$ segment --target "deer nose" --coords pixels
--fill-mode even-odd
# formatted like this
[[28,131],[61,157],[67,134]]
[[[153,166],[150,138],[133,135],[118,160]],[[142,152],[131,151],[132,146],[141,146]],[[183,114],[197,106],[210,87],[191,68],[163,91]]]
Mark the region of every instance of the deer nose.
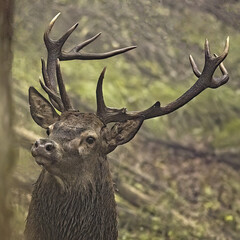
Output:
[[55,146],[53,142],[47,139],[40,139],[38,140],[34,143],[34,144],[32,148],[32,154],[34,157],[38,155],[42,155],[49,154],[55,149]]

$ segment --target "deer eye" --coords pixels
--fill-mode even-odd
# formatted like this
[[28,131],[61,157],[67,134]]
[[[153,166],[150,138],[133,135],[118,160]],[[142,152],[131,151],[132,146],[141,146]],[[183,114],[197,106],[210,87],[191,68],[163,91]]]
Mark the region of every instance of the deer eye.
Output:
[[50,130],[51,129],[47,128],[46,133],[49,137],[50,134]]
[[89,144],[93,144],[95,142],[95,138],[91,136],[90,136],[86,138],[86,142]]

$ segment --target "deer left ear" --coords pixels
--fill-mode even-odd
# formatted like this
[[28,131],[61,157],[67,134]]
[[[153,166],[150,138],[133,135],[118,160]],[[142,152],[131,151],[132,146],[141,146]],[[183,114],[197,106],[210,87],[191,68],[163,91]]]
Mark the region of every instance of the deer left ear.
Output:
[[30,109],[31,115],[34,121],[43,128],[46,128],[52,124],[59,120],[59,116],[49,101],[40,94],[34,87],[30,87],[29,90],[29,99]]
[[119,145],[125,144],[126,143],[130,141],[136,134],[140,128],[144,120],[143,118],[137,118],[139,119],[129,120],[125,121],[127,122],[122,122],[114,124],[112,128],[109,130],[105,128],[105,140],[107,144],[106,149],[106,154],[110,153],[111,152]]

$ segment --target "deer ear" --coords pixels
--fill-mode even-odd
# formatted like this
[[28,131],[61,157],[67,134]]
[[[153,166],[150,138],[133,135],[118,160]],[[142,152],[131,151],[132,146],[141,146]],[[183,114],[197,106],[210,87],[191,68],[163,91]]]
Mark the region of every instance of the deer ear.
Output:
[[49,101],[40,94],[34,87],[30,87],[29,90],[29,96],[30,112],[32,117],[35,122],[43,128],[46,128],[52,124],[59,120],[59,116]]
[[128,120],[125,122],[117,123],[113,125],[113,126],[110,130],[106,130],[105,138],[107,143],[106,150],[106,154],[110,153],[111,152],[119,145],[125,144],[126,143],[130,141],[136,134],[140,128],[144,120],[145,119],[139,118],[137,119],[132,120]]

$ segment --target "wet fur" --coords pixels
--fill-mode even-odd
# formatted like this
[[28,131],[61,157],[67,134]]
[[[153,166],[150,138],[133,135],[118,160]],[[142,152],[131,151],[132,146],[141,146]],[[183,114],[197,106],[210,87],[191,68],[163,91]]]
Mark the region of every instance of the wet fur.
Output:
[[56,178],[48,173],[47,171],[43,170],[36,183],[32,196],[32,201],[29,210],[29,214],[27,218],[25,234],[27,240],[59,240],[63,239],[70,240],[113,240],[117,239],[117,221],[116,204],[114,198],[114,192],[111,179],[111,176],[108,169],[108,161],[105,159],[100,165],[93,182],[90,181],[83,186],[76,184],[71,186],[64,183],[64,185],[60,184]]

